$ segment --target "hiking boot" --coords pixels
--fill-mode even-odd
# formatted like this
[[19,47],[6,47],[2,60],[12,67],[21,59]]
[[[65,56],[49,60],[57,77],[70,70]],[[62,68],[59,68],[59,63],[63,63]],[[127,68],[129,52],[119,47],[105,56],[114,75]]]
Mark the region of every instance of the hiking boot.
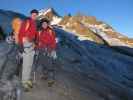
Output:
[[33,88],[33,84],[32,81],[28,81],[26,82],[30,88]]
[[55,82],[55,80],[49,80],[48,83],[48,87],[52,87]]
[[32,89],[28,86],[29,85],[25,83],[24,85],[23,83],[23,88],[25,92],[28,92]]
[[25,81],[27,82],[23,82],[23,88],[25,92],[29,92],[31,89],[32,87],[33,89],[33,85],[31,81]]

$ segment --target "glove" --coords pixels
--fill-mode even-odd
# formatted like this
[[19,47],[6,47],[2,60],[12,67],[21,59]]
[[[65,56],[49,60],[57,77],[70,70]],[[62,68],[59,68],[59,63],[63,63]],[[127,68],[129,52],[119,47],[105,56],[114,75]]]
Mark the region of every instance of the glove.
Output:
[[50,57],[52,57],[53,59],[57,59],[57,55],[55,50],[53,50],[52,52],[51,50]]
[[11,44],[15,42],[14,38],[12,37],[14,36],[9,36],[6,38],[6,42],[9,44]]

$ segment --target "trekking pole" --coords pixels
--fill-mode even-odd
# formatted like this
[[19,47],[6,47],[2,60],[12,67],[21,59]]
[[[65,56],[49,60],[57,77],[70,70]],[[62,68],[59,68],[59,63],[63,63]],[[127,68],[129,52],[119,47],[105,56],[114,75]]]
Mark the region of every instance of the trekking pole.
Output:
[[36,81],[36,72],[34,70],[33,75],[33,82],[35,85]]
[[16,92],[16,100],[22,100],[22,93],[21,89],[17,89]]
[[33,69],[33,83],[36,84],[36,70],[38,58],[39,54],[36,54],[35,56],[35,60],[33,61],[35,61]]

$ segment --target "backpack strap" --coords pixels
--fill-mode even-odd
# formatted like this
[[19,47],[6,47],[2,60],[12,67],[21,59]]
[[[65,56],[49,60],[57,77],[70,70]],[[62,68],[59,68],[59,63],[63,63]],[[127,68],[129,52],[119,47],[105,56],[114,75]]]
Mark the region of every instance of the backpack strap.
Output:
[[55,32],[50,28],[49,27],[48,32],[51,34],[49,35],[54,35],[55,37]]
[[25,31],[27,31],[29,29],[30,25],[30,21],[28,20],[26,20],[26,24]]

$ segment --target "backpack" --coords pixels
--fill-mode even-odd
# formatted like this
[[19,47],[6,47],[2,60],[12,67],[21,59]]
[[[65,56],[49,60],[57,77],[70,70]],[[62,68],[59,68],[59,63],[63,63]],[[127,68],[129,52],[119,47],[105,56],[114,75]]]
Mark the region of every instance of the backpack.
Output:
[[22,21],[20,18],[14,18],[12,21],[12,25],[11,23],[12,28],[15,41],[15,43],[18,43],[18,36],[21,25]]
[[23,20],[17,17],[13,19],[12,22],[11,27],[12,25],[13,34],[15,39],[15,43],[18,43],[19,39],[18,37],[20,28],[21,28],[22,24],[22,23],[27,25],[26,26],[25,29],[26,27],[26,31],[28,29],[30,25],[27,20]]

